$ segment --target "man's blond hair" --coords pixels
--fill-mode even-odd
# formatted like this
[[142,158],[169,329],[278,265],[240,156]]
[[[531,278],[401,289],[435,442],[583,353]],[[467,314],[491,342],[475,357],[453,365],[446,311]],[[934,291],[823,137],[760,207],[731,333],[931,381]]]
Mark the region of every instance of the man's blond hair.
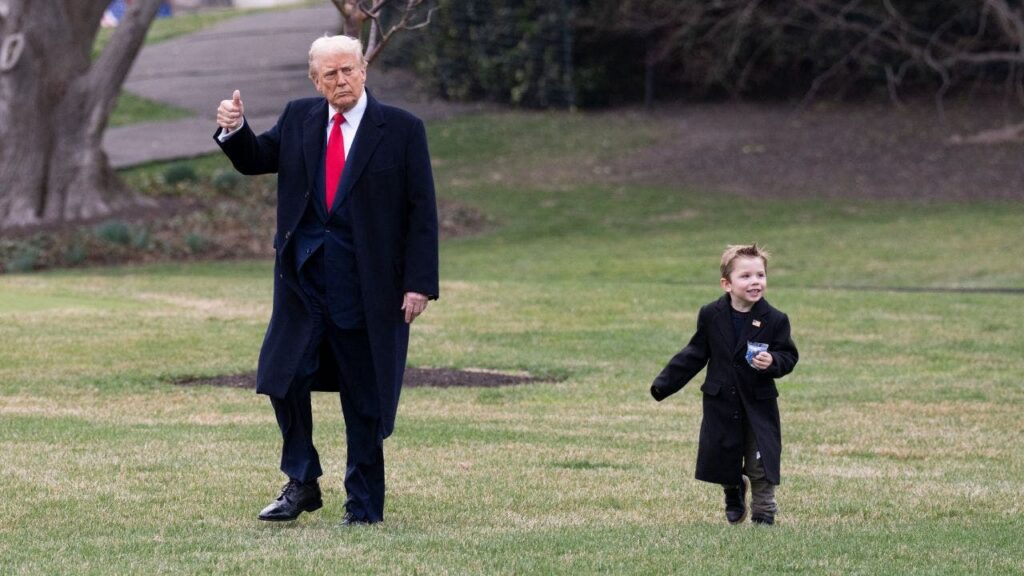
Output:
[[761,258],[765,267],[765,272],[767,272],[768,262],[770,256],[769,252],[754,243],[750,245],[729,245],[722,255],[720,268],[721,274],[721,278],[728,279],[734,268],[735,260],[740,257]]
[[308,54],[309,78],[315,81],[319,72],[318,63],[320,58],[327,55],[344,54],[349,54],[357,56],[360,65],[365,67],[365,63],[361,41],[357,38],[341,35],[325,35],[313,41]]

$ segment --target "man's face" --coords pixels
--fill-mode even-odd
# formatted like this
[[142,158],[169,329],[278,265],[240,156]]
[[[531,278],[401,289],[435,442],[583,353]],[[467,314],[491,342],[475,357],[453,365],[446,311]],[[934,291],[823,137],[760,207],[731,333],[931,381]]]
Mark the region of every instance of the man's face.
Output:
[[314,79],[314,83],[317,89],[335,108],[344,113],[350,110],[356,103],[363,93],[366,75],[365,66],[360,63],[360,58],[353,54],[332,54],[319,57],[316,62],[318,73]]
[[764,261],[760,258],[740,256],[734,260],[734,267],[730,274],[728,279],[721,279],[721,287],[730,294],[734,307],[741,310],[747,310],[762,298],[767,286],[767,278]]

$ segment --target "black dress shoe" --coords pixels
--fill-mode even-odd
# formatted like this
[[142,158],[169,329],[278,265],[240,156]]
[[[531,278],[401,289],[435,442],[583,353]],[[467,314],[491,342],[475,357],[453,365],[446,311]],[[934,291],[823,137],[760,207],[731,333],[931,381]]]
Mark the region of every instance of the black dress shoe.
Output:
[[725,512],[727,520],[731,524],[738,524],[743,522],[746,518],[748,511],[746,504],[746,495],[749,489],[749,479],[743,474],[741,484],[736,486],[727,486],[724,488],[725,500]]
[[766,514],[754,514],[751,519],[752,523],[756,524],[761,525],[769,526],[774,525],[774,516]]
[[279,497],[261,511],[258,518],[265,521],[288,521],[296,519],[303,511],[310,512],[320,509],[323,505],[320,489],[316,480],[305,483],[301,483],[295,480],[289,480],[282,489]]

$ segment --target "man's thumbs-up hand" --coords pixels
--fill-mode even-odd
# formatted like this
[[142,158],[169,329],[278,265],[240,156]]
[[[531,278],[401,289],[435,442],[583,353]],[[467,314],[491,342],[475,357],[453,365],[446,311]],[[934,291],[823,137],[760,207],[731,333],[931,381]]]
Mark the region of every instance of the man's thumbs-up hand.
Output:
[[234,90],[231,100],[222,100],[217,110],[217,124],[226,131],[232,131],[241,126],[243,120],[244,108],[239,90]]

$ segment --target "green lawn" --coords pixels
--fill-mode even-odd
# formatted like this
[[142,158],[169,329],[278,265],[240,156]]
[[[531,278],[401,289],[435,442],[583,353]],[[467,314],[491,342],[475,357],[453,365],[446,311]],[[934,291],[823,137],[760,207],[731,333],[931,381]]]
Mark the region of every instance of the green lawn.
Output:
[[[607,140],[634,147],[658,141],[658,125],[638,117],[546,114],[512,114],[461,118],[429,127],[441,194],[476,207],[494,218],[487,233],[442,244],[442,296],[415,325],[410,360],[413,365],[526,371],[552,377],[556,382],[495,389],[409,389],[404,392],[396,432],[386,444],[389,489],[385,524],[370,528],[342,529],[344,442],[337,397],[316,395],[317,441],[325,467],[325,508],[288,525],[265,525],[254,518],[284,480],[276,469],[279,436],[268,401],[246,390],[174,387],[171,377],[252,371],[271,305],[270,262],[221,262],[0,276],[0,574],[72,574],[607,573],[1020,574],[1024,569],[1021,479],[1024,475],[1024,266],[1024,207],[1017,203],[754,201],[705,190],[610,184],[552,167],[598,165],[615,153]],[[784,447],[779,524],[769,529],[725,524],[719,488],[692,480],[701,407],[697,382],[660,405],[648,397],[649,382],[692,333],[698,306],[717,297],[717,258],[726,243],[756,241],[773,249],[768,297],[790,315],[802,359],[793,374],[780,381]],[[995,292],[950,292],[950,288],[1003,289]]]
[[175,120],[193,116],[189,111],[174,106],[158,103],[122,90],[111,114],[109,122],[110,127],[115,127],[128,125],[141,122],[154,122]]

